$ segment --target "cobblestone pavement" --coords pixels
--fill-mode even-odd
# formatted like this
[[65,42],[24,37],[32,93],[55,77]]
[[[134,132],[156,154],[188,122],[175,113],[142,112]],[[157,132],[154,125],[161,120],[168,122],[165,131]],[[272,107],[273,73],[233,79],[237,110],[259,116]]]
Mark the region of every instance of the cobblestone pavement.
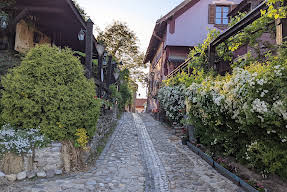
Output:
[[185,192],[209,192],[237,192],[242,191],[230,181],[218,173],[210,166],[185,146],[181,145],[179,140],[166,128],[147,114],[135,114],[125,113],[119,122],[117,127],[114,133],[96,164],[95,168],[88,172],[62,177],[32,181],[19,182],[6,188],[0,189],[1,192],[86,192],[90,191],[107,192]]
[[169,190],[173,192],[239,192],[244,191],[220,174],[207,163],[189,149],[188,147],[181,144],[181,140],[174,136],[173,135],[171,130],[169,130],[160,123],[156,121],[150,116],[146,114],[140,114],[141,118],[144,122],[146,128],[150,136],[153,143],[154,147],[158,154],[165,169],[169,182]]

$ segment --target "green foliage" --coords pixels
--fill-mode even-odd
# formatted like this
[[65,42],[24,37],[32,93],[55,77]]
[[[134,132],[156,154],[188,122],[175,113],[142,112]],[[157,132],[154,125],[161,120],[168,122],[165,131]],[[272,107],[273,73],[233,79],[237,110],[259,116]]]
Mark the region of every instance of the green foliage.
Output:
[[120,85],[119,93],[121,94],[121,98],[122,98],[120,103],[119,104],[119,109],[124,110],[125,106],[132,100],[132,93],[128,85],[128,83],[124,82],[124,83]]
[[121,103],[122,99],[121,94],[118,92],[117,87],[116,85],[110,85],[109,90],[110,88],[111,94],[111,98],[113,103]]
[[0,5],[0,9],[8,8],[9,7],[15,4],[16,2],[16,0],[1,0]]
[[120,110],[123,111],[127,105],[131,104],[133,100],[133,95],[137,90],[137,85],[131,80],[129,76],[130,76],[129,70],[125,69],[120,72],[120,81],[119,90],[118,90],[116,85],[111,85],[109,88],[111,92],[111,98],[113,103],[117,103]]
[[189,66],[191,68],[197,70],[205,69],[207,72],[208,60],[208,49],[209,45],[220,33],[220,32],[214,29],[213,30],[209,30],[207,37],[202,44],[200,44],[190,51],[189,58],[191,58]]
[[56,47],[51,47],[47,45],[42,45],[31,49],[22,62],[21,65],[13,69],[1,80],[4,88],[3,95],[1,101],[3,108],[2,117],[6,122],[23,129],[29,129],[39,127],[42,132],[51,139],[63,141],[69,139],[75,140],[75,134],[77,129],[82,128],[86,129],[89,137],[93,136],[99,114],[100,103],[93,97],[96,95],[95,91],[94,83],[86,79],[84,75],[84,70],[79,60],[70,49],[60,49]]
[[[286,155],[287,131],[286,127],[287,121],[287,80],[287,53],[286,44],[279,49],[278,47],[259,40],[263,33],[268,33],[274,36],[275,30],[274,19],[286,17],[286,6],[274,8],[274,2],[284,2],[280,0],[271,0],[267,2],[269,7],[267,11],[262,11],[262,17],[258,19],[241,31],[227,40],[216,48],[217,53],[216,62],[228,61],[232,66],[233,72],[223,77],[219,75],[217,76],[206,67],[208,63],[207,49],[209,44],[218,34],[216,31],[211,31],[206,41],[190,52],[191,62],[189,66],[194,74],[182,73],[171,79],[165,81],[165,85],[174,88],[179,85],[184,85],[188,87],[186,91],[186,110],[188,114],[188,122],[192,124],[196,127],[196,135],[200,142],[207,146],[214,152],[236,157],[240,161],[247,163],[262,173],[265,174],[271,173],[276,174],[283,178],[287,178],[287,160]],[[233,62],[234,57],[232,52],[247,44],[257,53],[255,58],[251,53],[247,53],[246,57]],[[233,25],[246,15],[243,13],[232,20],[230,25]],[[266,52],[262,51],[262,45],[266,46]]]
[[140,51],[138,43],[138,38],[134,32],[127,26],[127,24],[119,21],[115,21],[110,25],[103,31],[100,31],[97,40],[102,43],[106,46],[106,50],[118,60],[123,62],[122,69],[128,69],[131,74],[131,78],[135,81],[139,81],[143,82],[147,75],[143,73],[142,69],[147,67],[143,62],[144,57],[144,53]]
[[252,143],[251,144],[248,148],[246,153],[246,157],[248,161],[255,169],[260,170],[265,174],[273,173],[277,173],[279,176],[287,178],[287,171],[286,167],[287,163],[287,155],[285,147],[281,145],[276,144],[272,141],[265,140],[258,142],[256,141]]
[[287,177],[286,172],[282,171],[282,168],[287,166],[286,156],[287,151],[285,146],[287,142],[287,132],[286,128],[287,118],[287,82],[287,49],[280,49],[280,55],[271,57],[263,63],[256,62],[245,68],[235,68],[232,75],[213,77],[211,76],[200,83],[193,83],[187,91],[188,103],[187,109],[190,122],[197,127],[196,133],[202,143],[212,148],[216,153],[219,149],[227,155],[231,155],[250,164],[255,168],[265,173],[275,173],[283,177]]
[[178,73],[175,77],[171,78],[168,79],[163,81],[165,86],[170,86],[185,85],[183,86],[188,87],[193,83],[199,83],[203,81],[206,77],[213,74],[213,73],[210,72],[206,73],[205,74],[204,69],[200,69],[192,68],[192,70],[191,74],[185,73],[187,72]]

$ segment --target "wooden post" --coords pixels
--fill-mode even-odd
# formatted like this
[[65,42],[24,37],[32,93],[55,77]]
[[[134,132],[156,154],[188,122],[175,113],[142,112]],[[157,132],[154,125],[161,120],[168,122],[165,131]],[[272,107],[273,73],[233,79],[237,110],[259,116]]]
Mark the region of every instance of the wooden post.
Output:
[[94,24],[91,19],[88,19],[86,27],[86,46],[85,50],[86,56],[86,76],[89,80],[92,76],[92,64],[93,46],[93,26]]
[[101,98],[102,96],[102,89],[101,74],[102,64],[103,60],[103,56],[100,55],[98,59],[98,79],[100,83],[99,85],[98,92],[98,97]]
[[287,18],[283,18],[281,19],[277,19],[276,22],[276,42],[279,46],[280,45],[285,41],[287,41]]
[[215,54],[216,50],[215,52],[215,47],[211,45],[209,45],[208,52],[208,66],[205,66],[206,71],[207,70],[213,67],[214,67],[215,61]]
[[109,88],[109,87],[111,80],[113,68],[112,61],[112,56],[109,56],[108,61],[107,68],[108,66],[108,77],[106,81],[107,88]]

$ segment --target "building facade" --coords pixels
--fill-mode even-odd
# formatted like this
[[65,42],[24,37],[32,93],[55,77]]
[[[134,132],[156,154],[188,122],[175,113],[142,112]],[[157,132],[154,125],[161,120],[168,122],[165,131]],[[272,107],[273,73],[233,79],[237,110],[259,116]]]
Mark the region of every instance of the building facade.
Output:
[[208,29],[212,29],[214,28],[223,31],[226,29],[229,21],[228,14],[243,0],[186,0],[179,5],[162,18],[157,21],[146,54],[144,62],[146,63],[150,63],[148,91],[148,111],[158,110],[159,104],[156,98],[157,92],[161,85],[162,81],[167,79],[168,75],[172,73],[175,69],[185,61],[191,49],[195,46],[203,42],[208,33]]

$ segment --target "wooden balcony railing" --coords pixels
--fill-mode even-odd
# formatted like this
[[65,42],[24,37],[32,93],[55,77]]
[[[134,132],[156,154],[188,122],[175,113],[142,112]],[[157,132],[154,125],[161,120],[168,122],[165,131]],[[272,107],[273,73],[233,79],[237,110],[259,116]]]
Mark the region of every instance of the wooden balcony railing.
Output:
[[190,63],[191,58],[188,59],[183,63],[180,65],[170,73],[167,77],[167,79],[173,78],[174,77],[179,73],[184,72],[182,71],[189,73],[190,71],[189,72],[190,68],[188,67],[189,61]]

